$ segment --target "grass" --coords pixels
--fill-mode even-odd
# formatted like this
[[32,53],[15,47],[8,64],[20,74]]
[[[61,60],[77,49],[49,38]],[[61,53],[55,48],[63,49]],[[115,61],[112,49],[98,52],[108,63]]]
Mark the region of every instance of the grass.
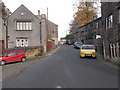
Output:
[[43,53],[40,53],[38,54],[33,57],[27,59],[27,61],[31,61],[39,59],[47,55]]

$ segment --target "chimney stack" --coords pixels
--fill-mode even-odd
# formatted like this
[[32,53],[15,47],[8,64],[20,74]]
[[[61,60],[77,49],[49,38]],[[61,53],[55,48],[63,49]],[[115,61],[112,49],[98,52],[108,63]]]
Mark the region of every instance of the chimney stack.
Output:
[[38,15],[40,15],[40,10],[38,10]]

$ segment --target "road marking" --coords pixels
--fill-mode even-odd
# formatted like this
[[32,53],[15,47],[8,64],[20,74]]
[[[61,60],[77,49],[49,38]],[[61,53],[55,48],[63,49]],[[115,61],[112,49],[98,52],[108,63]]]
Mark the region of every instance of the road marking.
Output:
[[56,86],[56,88],[64,88],[61,86]]

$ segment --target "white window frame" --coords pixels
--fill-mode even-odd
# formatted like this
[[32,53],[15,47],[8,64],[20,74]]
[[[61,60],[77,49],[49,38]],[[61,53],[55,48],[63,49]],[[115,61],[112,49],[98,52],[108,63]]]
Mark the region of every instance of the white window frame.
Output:
[[117,44],[116,47],[117,45],[118,52],[118,56],[120,59],[120,48],[119,44],[120,42],[115,43]]
[[110,45],[111,57],[112,59],[113,57],[113,49],[112,42]]
[[16,23],[16,29],[19,30],[32,30],[32,22],[30,21],[19,21],[17,22]]
[[106,18],[106,29],[108,29],[108,18]]
[[113,17],[112,13],[109,17],[109,27],[110,29],[113,25],[112,26],[113,22]]
[[96,22],[96,27],[98,30],[99,26],[99,22]]
[[17,24],[16,29],[19,30],[20,30],[20,23],[17,22]]
[[115,59],[117,57],[116,52],[116,47],[114,43],[113,45],[114,55]]
[[106,18],[106,29],[114,27],[113,26],[113,15],[112,14]]
[[[16,38],[16,47],[28,47],[28,38]],[[19,39],[19,43],[18,41]],[[22,41],[23,41],[23,42],[22,43]]]

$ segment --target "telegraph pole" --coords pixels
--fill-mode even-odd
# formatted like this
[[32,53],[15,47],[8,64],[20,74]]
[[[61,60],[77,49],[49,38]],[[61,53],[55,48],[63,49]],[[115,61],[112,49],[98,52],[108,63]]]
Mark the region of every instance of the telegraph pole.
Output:
[[48,8],[47,6],[47,11],[46,24],[46,48],[48,52]]

